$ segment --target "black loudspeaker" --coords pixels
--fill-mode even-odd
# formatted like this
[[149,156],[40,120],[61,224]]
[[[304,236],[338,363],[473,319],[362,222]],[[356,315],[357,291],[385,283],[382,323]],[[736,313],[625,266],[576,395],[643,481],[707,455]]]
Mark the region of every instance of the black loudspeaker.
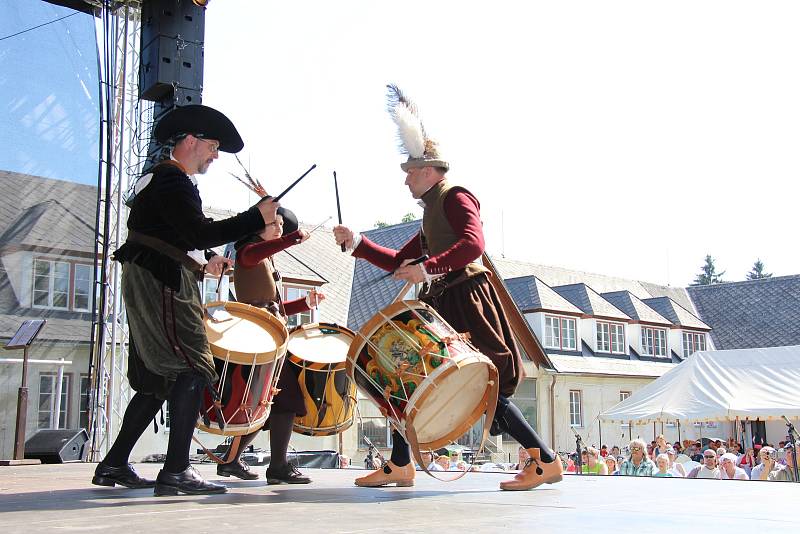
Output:
[[167,99],[173,99],[178,105],[199,104],[203,78],[203,54],[205,9],[197,6],[189,0],[150,0],[142,4],[142,23],[140,47],[140,69],[139,76],[140,98],[157,102]]
[[84,429],[49,429],[39,431],[26,441],[25,448],[25,458],[32,459],[38,459],[45,463],[59,463],[83,461],[88,451],[86,445],[89,440],[88,432]]
[[186,41],[200,43],[204,42],[205,9],[196,5],[190,0],[147,0],[141,3],[141,34],[142,44],[148,43],[157,36],[163,36],[175,38],[179,37]]
[[141,99],[159,101],[169,96],[176,87],[197,91],[202,91],[204,50],[203,45],[169,37],[159,36],[144,47],[141,52],[140,77]]

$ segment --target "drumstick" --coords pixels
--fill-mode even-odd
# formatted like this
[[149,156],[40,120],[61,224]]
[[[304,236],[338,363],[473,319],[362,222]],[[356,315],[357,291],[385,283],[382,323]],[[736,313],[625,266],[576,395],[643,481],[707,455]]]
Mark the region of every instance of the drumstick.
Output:
[[313,164],[307,171],[291,184],[281,193],[273,199],[273,202],[279,202],[283,196],[289,192],[293,188],[307,175],[314,169],[316,168],[316,164]]
[[[396,268],[395,270],[391,271],[373,279],[367,282],[365,286],[368,286],[383,280],[395,274],[397,270]],[[405,265],[416,265],[425,261],[429,259],[429,255],[423,255],[416,259]]]
[[[335,188],[336,204],[337,206],[338,222],[340,226],[342,223],[342,219],[340,203],[338,188],[338,184],[336,172],[334,169],[333,174]],[[341,243],[341,251],[344,252],[346,251],[345,243]]]
[[317,225],[311,230],[307,233],[310,235],[311,234],[318,229],[332,218],[332,216],[328,216],[327,218]]
[[[227,265],[223,264],[218,280],[217,295],[217,299],[221,301],[221,282],[226,270],[226,266]],[[223,257],[229,260],[230,254],[230,249],[226,249]]]

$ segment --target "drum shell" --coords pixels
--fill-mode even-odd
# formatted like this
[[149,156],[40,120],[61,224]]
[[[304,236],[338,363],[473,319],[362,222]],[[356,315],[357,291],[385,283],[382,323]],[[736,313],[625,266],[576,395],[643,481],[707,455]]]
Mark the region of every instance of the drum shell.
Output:
[[261,429],[268,418],[278,376],[285,357],[288,333],[284,323],[264,309],[242,303],[225,301],[209,303],[205,308],[222,307],[233,317],[228,320],[215,322],[207,314],[204,321],[215,366],[220,379],[215,387],[221,399],[220,409],[224,422],[223,429],[218,423],[219,415],[210,393],[206,391],[203,396],[202,411],[209,419],[210,424],[206,425],[202,416],[196,423],[198,429],[214,434],[228,436],[245,435]]
[[[333,331],[351,340],[355,338],[355,333],[344,327],[329,323],[315,323],[297,326],[290,334],[287,346],[287,365],[293,366],[306,404],[306,415],[295,417],[293,431],[310,436],[327,436],[339,434],[350,427],[353,423],[356,400],[356,390],[355,385],[347,374],[346,363],[346,350],[341,353],[341,361],[329,362],[312,361],[315,355],[306,353],[302,354],[292,352],[294,345],[293,341],[297,336],[312,332]],[[304,351],[314,352],[313,337],[311,343],[303,347]]]
[[[462,339],[433,308],[419,301],[401,301],[390,305],[382,310],[363,326],[348,353],[347,370],[361,392],[381,410],[405,437],[407,425],[414,425],[421,420],[431,421],[430,412],[420,418],[420,413],[427,410],[441,411],[456,406],[463,420],[457,421],[437,434],[428,432],[428,440],[420,439],[420,448],[437,448],[447,444],[466,433],[473,424],[478,421],[490,403],[494,402],[491,392],[498,379],[497,370],[489,358],[479,352],[466,341]],[[375,370],[376,358],[369,353],[379,351],[379,343],[375,344],[375,336],[379,336],[389,321],[400,321],[412,310],[431,318],[441,337],[450,337],[443,351],[441,364],[430,371],[425,365],[427,375],[404,400],[391,394],[391,402],[386,397],[386,390],[381,391],[377,386],[385,383],[376,384],[367,369]],[[468,386],[472,397],[467,397],[456,389],[452,390],[452,403],[441,407],[428,405],[432,395],[438,403],[443,401],[434,394],[440,384],[445,382],[456,383],[461,375],[472,381]],[[408,376],[395,367],[393,372],[377,364],[390,380],[403,384],[403,376]],[[425,429],[416,427],[420,438],[426,435]]]

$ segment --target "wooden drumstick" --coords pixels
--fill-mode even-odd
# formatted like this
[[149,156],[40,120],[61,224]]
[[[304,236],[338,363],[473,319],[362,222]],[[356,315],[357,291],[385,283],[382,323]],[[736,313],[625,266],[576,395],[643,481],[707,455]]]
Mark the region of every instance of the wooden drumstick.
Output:
[[[334,169],[333,174],[335,188],[336,204],[337,206],[338,222],[340,226],[342,223],[342,219],[340,203],[338,187],[337,175]],[[346,251],[345,243],[341,243],[341,251],[344,252]]]

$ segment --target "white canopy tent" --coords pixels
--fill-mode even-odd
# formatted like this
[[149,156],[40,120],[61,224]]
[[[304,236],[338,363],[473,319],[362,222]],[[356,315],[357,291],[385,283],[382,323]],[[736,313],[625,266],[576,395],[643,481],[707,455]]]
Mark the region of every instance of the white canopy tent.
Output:
[[610,409],[599,414],[601,419],[621,422],[716,421],[780,419],[784,415],[792,419],[800,418],[800,346],[695,352],[686,360]]

